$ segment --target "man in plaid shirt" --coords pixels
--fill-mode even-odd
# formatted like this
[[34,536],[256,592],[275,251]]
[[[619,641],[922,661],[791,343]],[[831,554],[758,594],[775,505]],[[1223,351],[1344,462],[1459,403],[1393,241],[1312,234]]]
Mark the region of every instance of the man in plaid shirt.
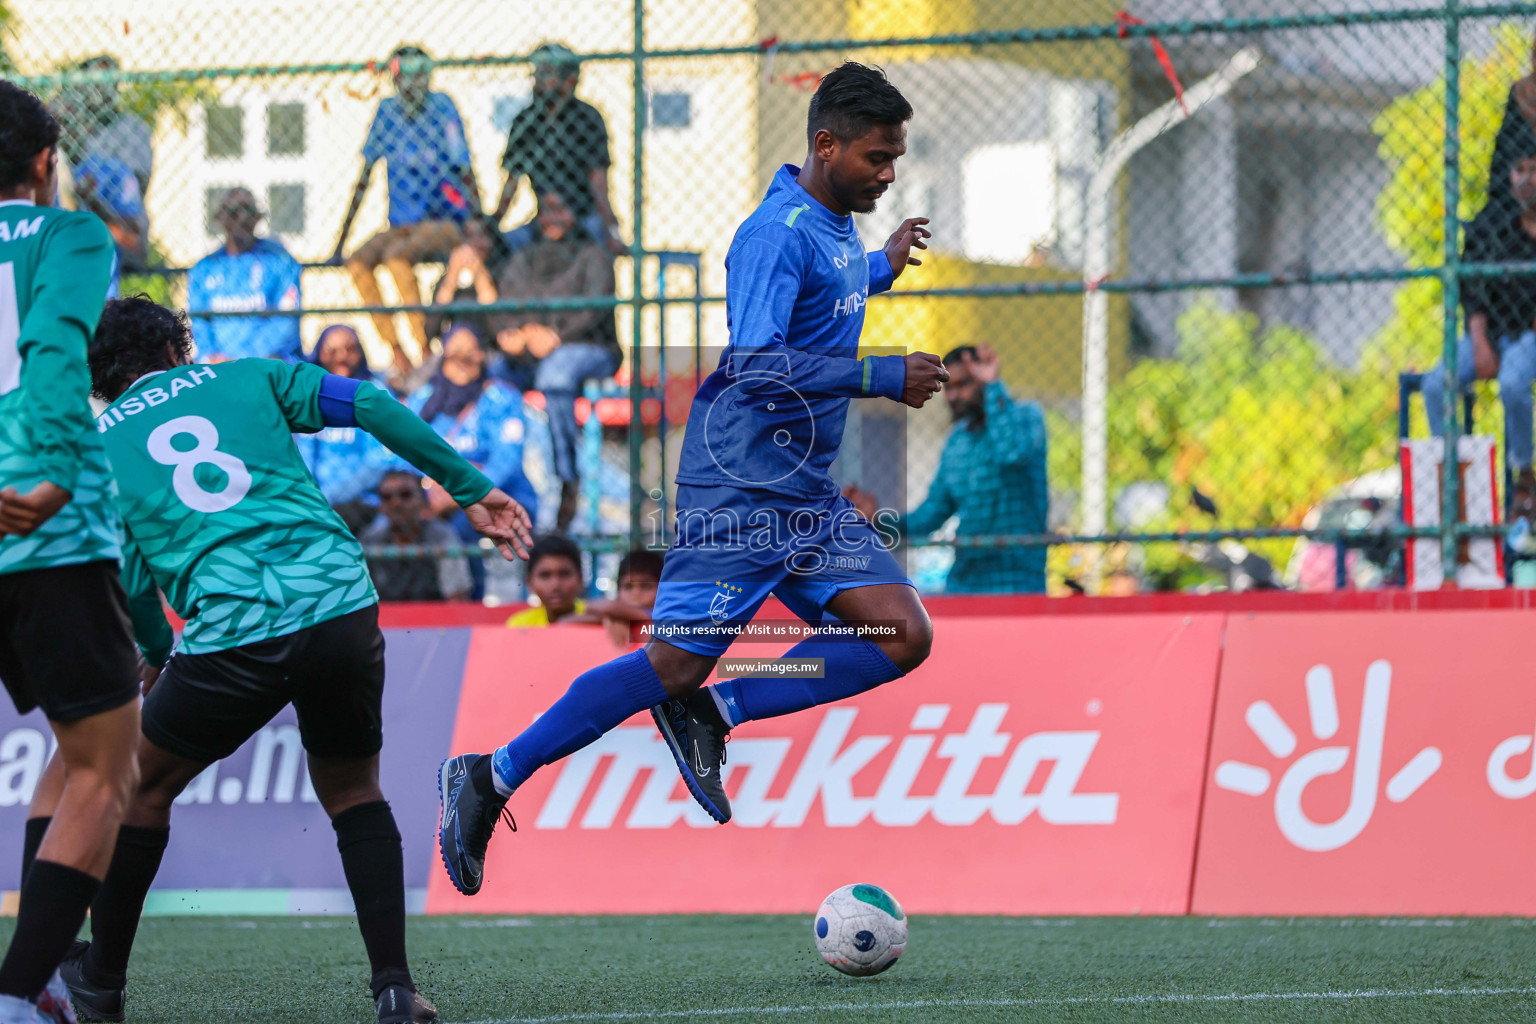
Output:
[[[1049,506],[1046,470],[1047,440],[1044,416],[1036,403],[1014,401],[999,376],[999,357],[989,345],[957,347],[942,358],[952,377],[944,390],[954,422],[925,500],[894,523],[901,536],[926,536],[941,528],[950,517],[959,514],[957,537],[1045,533]],[[1042,547],[958,548],[945,586],[946,593],[1039,593],[1045,590],[1046,549]],[[869,494],[850,487],[845,493],[872,520],[875,501]]]

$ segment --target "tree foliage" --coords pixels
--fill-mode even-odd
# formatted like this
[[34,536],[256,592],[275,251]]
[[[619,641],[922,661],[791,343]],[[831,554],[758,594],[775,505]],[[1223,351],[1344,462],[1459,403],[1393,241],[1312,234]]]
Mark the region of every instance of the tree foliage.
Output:
[[[1393,465],[1396,459],[1396,382],[1399,371],[1431,368],[1444,348],[1443,305],[1438,280],[1417,280],[1397,288],[1391,320],[1365,347],[1357,366],[1338,365],[1304,332],[1282,324],[1263,329],[1256,317],[1205,304],[1192,306],[1179,318],[1177,358],[1142,360],[1111,386],[1109,398],[1109,492],[1112,500],[1133,482],[1162,482],[1171,492],[1168,506],[1150,521],[1111,524],[1113,528],[1162,532],[1251,527],[1293,527],[1332,489],[1362,474]],[[1378,229],[1410,267],[1439,267],[1444,257],[1444,81],[1442,77],[1391,102],[1373,123],[1390,176],[1374,204]],[[1489,163],[1510,86],[1526,69],[1530,47],[1529,31],[1509,24],[1495,31],[1493,48],[1461,60],[1458,219],[1468,220],[1486,203]],[[1051,416],[1051,478],[1062,491],[1075,492],[1081,473],[1080,422],[1075,417]],[[1138,553],[1149,576],[1176,576],[1190,561],[1187,551],[1162,544]],[[1482,401],[1478,430],[1502,435],[1498,402]],[[1252,545],[1282,566],[1292,546],[1287,540]],[[1051,557],[1054,572],[1070,575],[1077,552],[1059,548]],[[1194,488],[1216,501],[1216,516],[1199,511],[1191,501]]]

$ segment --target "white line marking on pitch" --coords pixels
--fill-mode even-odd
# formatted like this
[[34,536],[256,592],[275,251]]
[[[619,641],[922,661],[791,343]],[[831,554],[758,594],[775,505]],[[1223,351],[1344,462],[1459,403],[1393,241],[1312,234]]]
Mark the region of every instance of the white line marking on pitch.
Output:
[[1513,988],[1439,988],[1415,990],[1370,990],[1270,993],[1194,994],[1155,994],[1142,996],[928,1000],[718,1008],[566,1014],[540,1017],[516,1017],[468,1022],[464,1024],[567,1024],[587,1022],[728,1017],[750,1015],[789,1015],[832,1012],[893,1011],[922,1009],[1011,1008],[1087,1005],[1206,1004],[1281,1001],[1359,1000],[1446,997],[1486,997],[1510,995],[1536,995],[1536,987]]

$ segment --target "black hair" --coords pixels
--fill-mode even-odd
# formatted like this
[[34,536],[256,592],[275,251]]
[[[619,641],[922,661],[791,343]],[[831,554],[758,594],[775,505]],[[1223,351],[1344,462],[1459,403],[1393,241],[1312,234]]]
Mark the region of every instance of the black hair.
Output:
[[813,143],[818,131],[827,130],[840,142],[846,143],[863,136],[875,125],[887,126],[903,124],[913,116],[913,108],[896,87],[890,83],[881,69],[847,61],[823,78],[809,105],[807,128],[808,142]]
[[629,550],[620,560],[615,578],[619,583],[632,574],[649,576],[660,579],[664,563],[664,553],[642,548]]
[[979,356],[976,346],[966,344],[953,348],[942,357],[942,364],[947,367],[951,367],[965,360],[974,360]]
[[415,484],[418,490],[421,488],[423,479],[421,475],[411,470],[402,468],[394,468],[386,471],[380,479],[379,488],[382,488],[384,482],[392,478],[405,477]]
[[550,533],[538,537],[530,550],[527,565],[527,572],[531,574],[542,559],[549,558],[565,558],[572,562],[577,571],[578,575],[582,575],[582,562],[580,549],[574,541],[560,533]]
[[190,361],[192,341],[189,321],[185,313],[158,305],[145,294],[106,301],[91,345],[88,358],[93,394],[106,401],[113,401],[144,374],[167,370]]
[[28,183],[32,160],[43,150],[57,145],[60,137],[59,123],[43,102],[35,94],[6,81],[0,81],[0,189],[13,190]]

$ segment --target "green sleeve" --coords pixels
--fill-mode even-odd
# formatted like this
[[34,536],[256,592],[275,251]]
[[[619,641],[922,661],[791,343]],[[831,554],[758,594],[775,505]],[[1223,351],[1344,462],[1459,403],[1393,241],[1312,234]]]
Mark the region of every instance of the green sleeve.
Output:
[[113,241],[103,222],[92,215],[60,217],[49,226],[18,341],[21,360],[20,386],[26,398],[21,406],[29,420],[36,462],[41,477],[73,493],[84,461],[80,442],[94,427],[89,401],[90,381],[86,358],[89,341],[99,320],[109,282],[113,256]]
[[268,375],[274,395],[285,419],[294,432],[313,433],[323,429],[324,424],[319,405],[319,388],[328,371],[312,363],[287,364],[277,360],[263,359],[237,360],[233,365],[253,365]]
[[445,488],[461,507],[480,501],[493,489],[492,481],[460,455],[414,412],[373,385],[365,383],[358,390],[353,404],[357,425],[374,436],[388,448]]
[[163,667],[169,657],[174,641],[174,634],[166,618],[157,587],[146,562],[131,537],[127,537],[123,546],[122,581],[128,596],[129,611],[135,638],[147,662],[156,667]]
[[[494,488],[492,482],[459,454],[416,414],[376,386],[365,382],[358,387],[351,406],[356,425],[373,435],[388,448],[444,487],[461,507],[478,502]],[[274,392],[290,427],[297,432],[316,432],[326,425],[320,407],[320,386],[328,374],[323,368],[307,363],[289,365],[270,360],[255,360],[272,376]]]

